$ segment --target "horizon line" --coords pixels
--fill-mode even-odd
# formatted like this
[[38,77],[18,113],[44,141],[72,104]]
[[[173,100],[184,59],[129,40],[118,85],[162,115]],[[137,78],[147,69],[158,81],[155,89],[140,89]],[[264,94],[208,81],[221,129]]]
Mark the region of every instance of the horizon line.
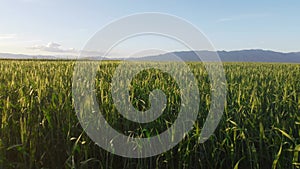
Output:
[[[200,52],[204,51],[213,52],[229,52],[248,51],[264,51],[280,53],[284,54],[295,53],[300,53],[300,49],[297,51],[282,51],[271,49],[253,48],[245,48],[243,49],[233,49],[229,50],[223,49],[219,49],[214,51],[210,50],[204,50],[206,49],[200,50],[178,50],[170,51],[153,55],[152,54],[143,56],[140,57],[143,57],[161,55],[169,53],[184,52]],[[80,56],[80,54],[76,55],[77,54],[65,54],[67,55],[59,54],[41,54],[43,53],[37,54],[30,54],[22,53],[4,52],[0,52],[0,54],[5,55],[5,54],[12,55],[18,55],[31,56],[35,57],[36,56],[42,56],[61,57],[76,57]],[[86,55],[85,57],[103,57],[99,55],[89,55],[91,56]],[[123,56],[106,56],[109,57],[125,57]]]

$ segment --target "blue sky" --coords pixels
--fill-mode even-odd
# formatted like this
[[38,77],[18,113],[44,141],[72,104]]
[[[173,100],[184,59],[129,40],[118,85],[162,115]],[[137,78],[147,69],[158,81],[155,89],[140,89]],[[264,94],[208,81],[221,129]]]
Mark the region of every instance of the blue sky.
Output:
[[[286,1],[264,0],[240,1],[236,0],[218,1],[214,0],[210,1],[188,0],[190,1],[160,0],[112,0],[108,1],[94,0],[79,1],[63,0],[0,0],[0,53],[48,54],[58,55],[69,54],[73,54],[82,49],[88,40],[100,29],[112,21],[124,16],[136,13],[145,12],[159,12],[166,13],[178,16],[190,22],[200,29],[208,38],[217,50],[264,49],[287,52],[300,51],[299,43],[300,35],[300,9],[300,1]],[[173,50],[182,50],[179,46]],[[58,50],[50,50],[53,48]]]

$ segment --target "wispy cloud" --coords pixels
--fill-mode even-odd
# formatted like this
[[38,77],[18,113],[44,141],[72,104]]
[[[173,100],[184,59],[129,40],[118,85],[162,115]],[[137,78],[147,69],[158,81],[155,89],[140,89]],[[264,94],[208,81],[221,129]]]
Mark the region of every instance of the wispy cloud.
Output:
[[102,52],[96,51],[92,51],[78,50],[74,48],[69,48],[67,49],[63,48],[61,44],[53,42],[50,42],[46,45],[36,45],[28,48],[30,49],[37,50],[41,52],[61,53],[66,53],[75,55],[79,55],[79,54],[83,56],[102,56],[105,54]]
[[73,48],[65,49],[62,48],[60,44],[54,42],[50,42],[46,45],[36,45],[28,48],[35,50],[50,52],[61,53],[77,53],[78,51]]
[[260,14],[247,14],[243,15],[235,16],[226,17],[218,19],[216,22],[220,23],[225,22],[237,21],[241,20],[254,19],[266,17],[268,17],[272,15],[268,13],[262,13]]
[[0,40],[3,39],[16,39],[17,38],[17,34],[0,34]]

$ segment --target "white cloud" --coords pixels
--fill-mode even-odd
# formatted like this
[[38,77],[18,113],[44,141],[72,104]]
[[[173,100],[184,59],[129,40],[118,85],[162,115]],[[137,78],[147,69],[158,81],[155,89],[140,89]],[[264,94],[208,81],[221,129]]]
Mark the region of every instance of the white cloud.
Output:
[[0,34],[0,40],[3,39],[13,39],[17,38],[17,34]]
[[78,53],[78,51],[76,49],[72,48],[67,49],[63,49],[60,44],[52,42],[50,42],[46,45],[36,45],[32,47],[29,47],[30,49],[42,51],[47,52],[63,53]]
[[37,50],[41,52],[62,53],[66,53],[74,55],[78,55],[80,54],[82,56],[103,56],[104,54],[103,52],[95,51],[78,50],[74,48],[69,48],[67,49],[63,48],[61,44],[53,42],[50,42],[46,45],[36,45],[28,48],[36,51]]
[[253,19],[265,17],[271,16],[271,14],[266,13],[263,13],[259,14],[248,14],[236,16],[227,17],[218,19],[217,22],[225,22],[236,21],[240,20]]

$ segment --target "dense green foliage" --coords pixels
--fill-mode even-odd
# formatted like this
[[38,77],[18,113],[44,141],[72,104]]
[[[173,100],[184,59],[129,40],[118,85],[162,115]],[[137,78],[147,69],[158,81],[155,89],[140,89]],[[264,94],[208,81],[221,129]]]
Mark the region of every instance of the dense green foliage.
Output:
[[[199,144],[199,135],[210,105],[210,84],[204,66],[198,63],[189,63],[190,67],[198,81],[201,102],[200,105],[199,116],[194,128],[184,140],[171,150],[160,155],[143,159],[135,159],[123,158],[112,154],[98,147],[86,134],[81,127],[76,116],[72,99],[72,79],[74,62],[68,61],[6,61],[2,60],[0,66],[0,168],[103,168],[175,168],[244,168],[254,169],[261,168],[277,168],[281,169],[300,168],[300,65],[292,64],[224,63],[227,82],[227,101],[222,119],[213,136],[203,144]],[[149,108],[148,92],[156,88],[162,88],[168,98],[168,105],[162,117],[154,122],[144,125],[132,124],[120,116],[114,106],[109,91],[109,82],[118,63],[114,62],[101,62],[96,81],[98,101],[101,109],[110,124],[119,131],[135,137],[146,137],[165,130],[174,120],[180,104],[180,97],[175,93],[179,90],[174,81],[166,74],[155,70],[143,71],[133,80],[131,92],[133,105],[140,110],[145,110]],[[162,82],[157,82],[158,78]]]

